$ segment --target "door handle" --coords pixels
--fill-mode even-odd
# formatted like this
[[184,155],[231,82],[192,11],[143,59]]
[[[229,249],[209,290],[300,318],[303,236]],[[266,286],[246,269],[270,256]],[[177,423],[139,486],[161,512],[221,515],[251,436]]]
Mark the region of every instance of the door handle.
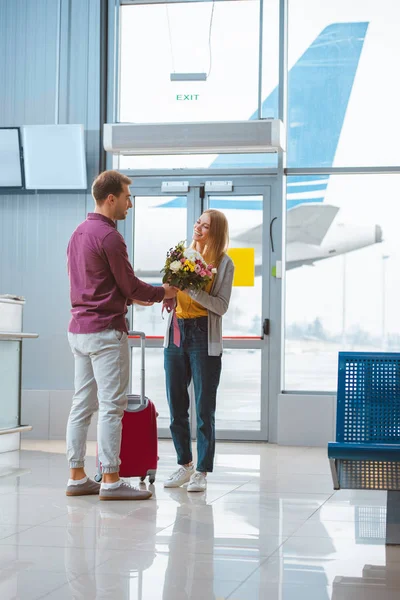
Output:
[[270,319],[264,319],[263,324],[263,337],[265,336],[269,336],[270,332]]

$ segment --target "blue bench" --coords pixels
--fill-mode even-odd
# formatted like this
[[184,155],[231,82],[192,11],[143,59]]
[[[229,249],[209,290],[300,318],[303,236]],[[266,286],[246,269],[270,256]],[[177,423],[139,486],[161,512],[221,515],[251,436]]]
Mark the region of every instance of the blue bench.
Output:
[[337,408],[336,442],[328,443],[328,455],[335,489],[354,489],[387,490],[386,544],[400,544],[400,353],[368,353],[340,352],[339,356]]

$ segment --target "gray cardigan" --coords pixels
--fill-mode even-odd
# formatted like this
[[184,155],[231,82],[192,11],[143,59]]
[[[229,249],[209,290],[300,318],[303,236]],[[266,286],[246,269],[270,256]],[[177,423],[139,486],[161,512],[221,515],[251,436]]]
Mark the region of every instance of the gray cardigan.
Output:
[[[222,352],[222,317],[228,310],[231,295],[234,271],[234,266],[232,260],[228,255],[224,255],[218,268],[210,293],[203,291],[190,291],[189,294],[194,300],[206,308],[208,313],[208,356],[220,356]],[[168,347],[169,340],[170,328],[172,321],[173,313],[171,312],[168,316],[166,332],[164,339],[164,348]]]

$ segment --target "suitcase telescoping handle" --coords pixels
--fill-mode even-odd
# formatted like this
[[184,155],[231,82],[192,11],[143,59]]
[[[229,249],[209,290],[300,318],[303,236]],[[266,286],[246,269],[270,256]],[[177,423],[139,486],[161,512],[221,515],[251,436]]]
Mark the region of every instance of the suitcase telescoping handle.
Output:
[[[128,334],[130,336],[139,337],[140,339],[141,358],[140,379],[140,405],[146,405],[145,392],[145,347],[146,337],[144,332],[138,331],[129,331]],[[130,383],[129,387],[132,392],[132,369],[130,369]],[[134,345],[131,345],[131,351]]]

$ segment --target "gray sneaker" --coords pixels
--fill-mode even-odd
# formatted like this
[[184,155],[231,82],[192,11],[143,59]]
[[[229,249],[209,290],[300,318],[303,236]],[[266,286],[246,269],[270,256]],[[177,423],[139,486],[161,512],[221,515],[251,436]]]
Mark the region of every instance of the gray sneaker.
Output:
[[152,493],[146,490],[139,490],[129,485],[122,480],[121,483],[117,488],[111,489],[107,489],[101,488],[99,498],[101,500],[109,501],[128,500],[146,500],[152,497]]
[[66,492],[66,496],[75,496],[94,495],[98,495],[100,492],[100,484],[97,483],[88,478],[86,482],[82,484],[72,485],[67,486]]

